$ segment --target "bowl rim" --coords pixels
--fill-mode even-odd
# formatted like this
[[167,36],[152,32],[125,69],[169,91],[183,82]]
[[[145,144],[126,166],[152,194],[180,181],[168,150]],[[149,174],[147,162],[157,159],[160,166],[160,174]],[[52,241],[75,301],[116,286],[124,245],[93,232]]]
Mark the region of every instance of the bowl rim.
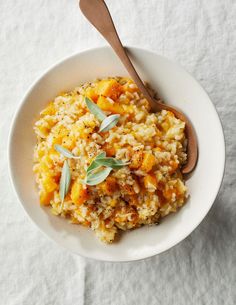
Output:
[[153,257],[164,253],[176,246],[185,239],[199,226],[211,209],[218,195],[221,188],[225,173],[226,153],[225,136],[222,122],[219,114],[207,91],[203,88],[199,81],[194,77],[184,68],[178,63],[164,56],[159,54],[152,50],[129,45],[125,45],[125,49],[148,53],[151,55],[157,56],[169,62],[184,71],[188,76],[190,78],[197,83],[204,92],[208,98],[214,111],[214,117],[218,118],[220,124],[221,134],[218,136],[223,147],[222,153],[223,153],[222,157],[221,176],[219,180],[218,185],[210,203],[204,214],[192,229],[180,234],[178,238],[173,245],[167,244],[163,249],[163,250],[157,253],[150,253],[150,255],[142,255],[131,258],[109,259],[98,258],[88,253],[85,255],[72,250],[53,238],[42,228],[37,224],[29,214],[23,203],[25,201],[20,196],[17,191],[13,170],[11,159],[12,159],[13,145],[12,138],[18,116],[24,104],[28,97],[37,85],[42,79],[45,76],[52,70],[56,68],[68,60],[71,60],[75,57],[85,54],[92,53],[98,51],[111,49],[111,47],[106,45],[98,47],[85,49],[83,51],[75,52],[60,59],[55,63],[51,65],[36,78],[28,87],[16,108],[11,120],[7,143],[7,155],[8,171],[11,184],[18,201],[30,220],[43,234],[45,236],[56,244],[65,249],[70,253],[78,255],[85,258],[92,259],[96,261],[111,262],[127,262],[138,261]]

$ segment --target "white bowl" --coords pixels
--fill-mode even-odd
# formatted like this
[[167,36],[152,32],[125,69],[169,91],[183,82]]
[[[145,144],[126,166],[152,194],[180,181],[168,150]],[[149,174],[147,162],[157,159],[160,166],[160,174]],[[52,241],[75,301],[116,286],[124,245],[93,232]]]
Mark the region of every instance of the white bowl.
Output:
[[157,89],[161,97],[168,103],[181,109],[191,120],[197,133],[199,148],[199,158],[197,166],[191,179],[187,181],[190,197],[186,205],[177,212],[163,220],[159,226],[146,226],[123,234],[120,241],[111,245],[106,245],[100,242],[92,231],[77,225],[72,225],[62,218],[53,216],[48,208],[42,208],[39,203],[38,195],[32,170],[33,162],[33,149],[36,139],[32,128],[35,119],[48,102],[61,92],[69,90],[84,82],[107,76],[126,76],[127,72],[111,49],[108,46],[83,52],[72,56],[62,61],[48,70],[28,91],[22,101],[14,117],[9,139],[9,163],[11,179],[20,202],[31,219],[46,235],[71,252],[87,257],[107,261],[131,261],[146,258],[160,253],[169,249],[184,239],[196,228],[206,215],[216,198],[223,176],[225,160],[225,149],[224,138],[221,124],[215,108],[206,93],[196,80],[178,65],[161,56],[148,51],[136,48],[128,48],[131,58],[143,80],[147,80],[153,88]]

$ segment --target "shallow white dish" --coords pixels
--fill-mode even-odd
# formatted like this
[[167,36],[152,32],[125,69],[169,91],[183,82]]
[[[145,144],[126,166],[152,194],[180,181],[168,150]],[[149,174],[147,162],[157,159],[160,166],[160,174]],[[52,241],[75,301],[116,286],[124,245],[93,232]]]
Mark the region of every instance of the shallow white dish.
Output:
[[215,108],[203,88],[181,67],[165,58],[148,51],[136,48],[128,48],[131,58],[143,80],[147,80],[166,102],[181,109],[191,120],[197,133],[199,148],[199,160],[193,175],[187,183],[189,190],[190,198],[185,206],[176,213],[163,220],[159,226],[144,227],[128,232],[123,233],[120,241],[111,245],[106,245],[97,240],[93,232],[78,225],[72,225],[62,218],[53,216],[48,208],[42,208],[39,203],[38,195],[32,170],[32,160],[35,137],[32,127],[35,120],[40,112],[48,102],[61,92],[69,90],[82,83],[99,77],[112,76],[125,76],[127,73],[118,59],[111,49],[106,47],[86,51],[72,56],[62,61],[48,70],[28,91],[22,101],[15,115],[9,138],[9,163],[11,179],[17,195],[23,207],[33,222],[49,237],[68,250],[86,257],[107,261],[131,261],[146,258],[160,253],[169,249],[184,239],[196,228],[206,215],[216,198],[223,176],[225,160],[225,143],[221,124]]

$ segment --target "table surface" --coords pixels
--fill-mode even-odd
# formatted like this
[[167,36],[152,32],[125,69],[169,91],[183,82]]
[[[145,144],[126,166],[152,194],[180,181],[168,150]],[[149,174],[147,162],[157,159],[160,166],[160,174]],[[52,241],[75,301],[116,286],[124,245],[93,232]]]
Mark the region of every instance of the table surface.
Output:
[[124,44],[153,50],[178,62],[197,78],[209,94],[221,117],[226,139],[227,159],[225,177],[218,197],[209,214],[197,229],[185,240],[164,254],[143,261],[131,263],[108,263],[92,261],[70,254],[43,236],[28,218],[18,202],[9,181],[7,165],[7,140],[10,122],[22,96],[33,81],[40,76],[42,72],[57,61],[75,52],[107,44],[102,38],[88,23],[79,11],[76,0],[71,1],[23,0],[19,1],[9,0],[0,2],[0,18],[1,22],[0,41],[0,90],[1,94],[0,105],[0,148],[1,152],[0,167],[0,303],[10,305],[55,304],[59,305],[80,304],[104,305],[117,304],[225,304],[230,305],[236,303],[236,211],[235,207],[236,195],[236,140],[235,136],[236,122],[235,87],[236,71],[236,1],[232,0],[187,0],[131,0],[107,1],[119,33]]

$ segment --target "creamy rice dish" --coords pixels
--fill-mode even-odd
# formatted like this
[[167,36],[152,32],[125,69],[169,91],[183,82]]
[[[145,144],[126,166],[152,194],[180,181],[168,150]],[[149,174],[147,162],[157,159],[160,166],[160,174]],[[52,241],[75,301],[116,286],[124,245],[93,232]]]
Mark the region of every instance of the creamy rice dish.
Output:
[[114,242],[120,232],[137,228],[143,225],[158,224],[163,217],[178,210],[186,202],[187,190],[180,170],[187,158],[186,152],[185,123],[175,117],[173,113],[164,110],[157,113],[152,113],[148,103],[131,79],[120,77],[102,79],[81,85],[70,92],[60,94],[41,111],[40,116],[34,125],[37,141],[34,151],[34,171],[39,192],[40,204],[49,206],[53,214],[66,218],[73,224],[79,224],[92,229],[100,240],[106,243]]

